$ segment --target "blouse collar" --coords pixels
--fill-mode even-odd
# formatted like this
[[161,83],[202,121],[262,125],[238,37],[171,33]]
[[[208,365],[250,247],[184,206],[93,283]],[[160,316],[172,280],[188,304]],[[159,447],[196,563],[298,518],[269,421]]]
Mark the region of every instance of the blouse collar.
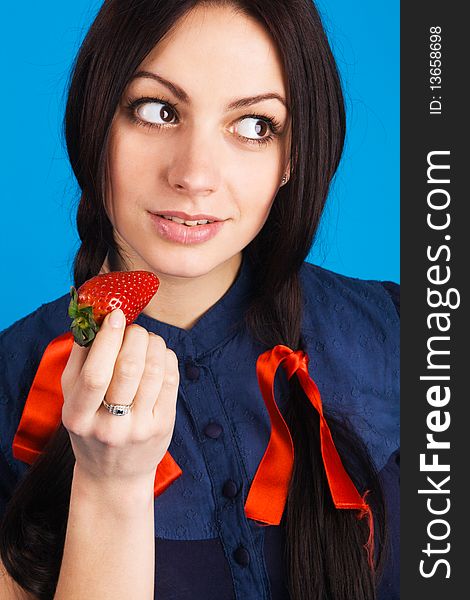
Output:
[[142,313],[137,318],[135,323],[160,336],[164,339],[168,347],[172,348],[177,354],[184,354],[199,358],[213,350],[235,334],[243,324],[244,316],[249,304],[252,292],[253,274],[253,268],[250,264],[245,252],[243,254],[242,262],[234,282],[224,295],[211,307],[206,311],[190,329],[186,330],[170,324],[165,323]]

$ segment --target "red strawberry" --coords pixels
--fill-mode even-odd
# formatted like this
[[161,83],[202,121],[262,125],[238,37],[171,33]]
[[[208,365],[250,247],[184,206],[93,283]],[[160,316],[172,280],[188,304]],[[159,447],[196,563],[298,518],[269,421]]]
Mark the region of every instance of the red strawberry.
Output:
[[158,289],[160,282],[156,275],[147,271],[118,271],[98,275],[90,279],[81,285],[78,291],[72,286],[70,291],[71,297],[68,313],[73,320],[71,326],[75,341],[82,346],[90,346],[105,316],[113,310],[119,308],[125,313],[127,326],[132,323],[149,302]]

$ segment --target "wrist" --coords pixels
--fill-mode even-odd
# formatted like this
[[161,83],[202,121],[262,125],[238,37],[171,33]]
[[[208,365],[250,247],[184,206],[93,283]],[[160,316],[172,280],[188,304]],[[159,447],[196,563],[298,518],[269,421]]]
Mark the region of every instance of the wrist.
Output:
[[123,479],[114,479],[98,478],[81,469],[79,465],[75,464],[72,485],[72,493],[84,500],[88,500],[95,504],[102,504],[108,510],[127,511],[148,505],[153,506],[154,496],[154,478],[145,478],[137,480]]

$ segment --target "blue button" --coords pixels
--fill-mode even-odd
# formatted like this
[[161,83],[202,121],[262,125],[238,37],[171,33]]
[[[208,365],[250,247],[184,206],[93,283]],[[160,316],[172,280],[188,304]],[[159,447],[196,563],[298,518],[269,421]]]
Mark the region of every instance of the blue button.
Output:
[[219,424],[215,422],[211,422],[205,427],[204,432],[207,436],[213,439],[217,439],[221,434],[223,431],[223,427]]
[[235,550],[234,555],[234,557],[237,563],[244,567],[248,566],[248,565],[250,561],[250,556],[246,548],[242,546],[240,546]]
[[200,369],[193,363],[189,361],[185,363],[185,371],[186,377],[190,380],[195,381],[199,379],[200,373]]
[[237,495],[238,491],[238,487],[236,483],[232,480],[230,479],[225,482],[223,486],[222,491],[225,497],[232,498],[233,498]]

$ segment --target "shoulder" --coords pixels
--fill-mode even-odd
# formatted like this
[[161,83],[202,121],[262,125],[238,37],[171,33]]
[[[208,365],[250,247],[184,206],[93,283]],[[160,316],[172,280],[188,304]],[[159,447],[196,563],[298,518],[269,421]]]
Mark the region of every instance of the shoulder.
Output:
[[68,330],[69,326],[68,310],[69,298],[68,294],[50,302],[42,305],[38,309],[15,322],[7,328],[0,332],[0,355],[1,359],[0,384],[0,404],[14,404],[18,392],[24,391],[21,384],[26,383],[29,376],[35,373],[41,357],[46,347],[50,341]]
[[345,416],[366,443],[378,469],[382,469],[399,444],[399,387],[400,353],[399,286],[393,282],[366,280],[345,276],[305,262],[300,272],[303,295],[302,335],[305,349],[309,356],[309,370],[320,391],[323,402],[328,411]]
[[400,315],[400,285],[394,281],[371,280],[356,278],[340,274],[305,261],[300,270],[300,275],[306,306],[310,308],[314,305],[329,305],[339,314],[345,309],[365,313],[375,309],[384,314]]
[[66,332],[69,327],[68,307],[70,296],[67,294],[48,303],[42,305],[33,312],[15,322],[7,328],[0,332],[0,453],[14,471],[18,471],[18,462],[12,457],[11,446],[15,432],[19,423],[26,399],[40,361],[46,347],[54,338]]

